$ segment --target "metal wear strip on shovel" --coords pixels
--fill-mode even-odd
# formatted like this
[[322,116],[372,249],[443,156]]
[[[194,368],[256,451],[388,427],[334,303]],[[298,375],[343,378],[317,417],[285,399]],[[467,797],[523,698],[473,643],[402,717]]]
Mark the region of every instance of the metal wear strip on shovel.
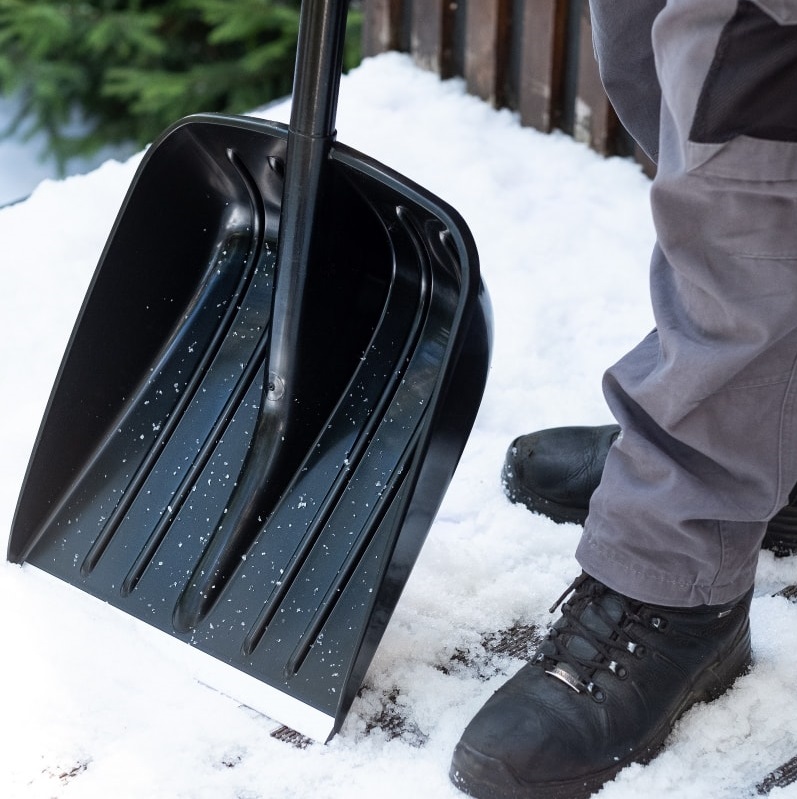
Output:
[[347,6],[342,0],[306,0],[302,6],[293,109],[289,126],[240,117],[201,114],[176,123],[148,151],[119,212],[69,342],[29,464],[10,536],[8,559],[33,564],[188,644],[206,680],[303,734],[325,741],[341,728],[458,462],[480,402],[488,369],[491,319],[472,238],[457,213],[411,181],[335,141],[334,128]]

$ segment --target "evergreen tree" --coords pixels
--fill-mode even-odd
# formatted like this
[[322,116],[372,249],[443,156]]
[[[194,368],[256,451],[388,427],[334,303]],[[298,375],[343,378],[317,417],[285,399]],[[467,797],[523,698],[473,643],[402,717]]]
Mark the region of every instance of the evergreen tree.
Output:
[[[187,114],[202,111],[245,112],[290,92],[293,75],[300,0],[0,0],[0,93],[20,96],[20,111],[4,135],[46,133],[49,149],[62,165],[71,156],[91,154],[106,144],[134,143],[144,146],[175,120]],[[350,13],[345,66],[352,67],[359,59],[359,14],[355,11]],[[69,132],[76,115],[82,120],[80,133]]]

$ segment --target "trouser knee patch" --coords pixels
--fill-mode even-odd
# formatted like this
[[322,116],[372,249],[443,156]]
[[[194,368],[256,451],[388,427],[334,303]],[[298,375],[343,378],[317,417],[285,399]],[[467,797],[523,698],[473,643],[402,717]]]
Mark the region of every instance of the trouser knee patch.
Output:
[[797,25],[782,25],[749,0],[741,0],[734,15],[723,28],[714,58],[700,95],[690,135],[692,141],[700,143],[723,143],[741,135],[763,139],[797,142]]

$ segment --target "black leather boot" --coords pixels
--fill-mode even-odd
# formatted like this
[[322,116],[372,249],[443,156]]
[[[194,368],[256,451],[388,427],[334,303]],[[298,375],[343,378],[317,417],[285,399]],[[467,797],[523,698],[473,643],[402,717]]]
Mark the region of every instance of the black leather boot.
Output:
[[[583,525],[587,515],[590,499],[600,480],[608,451],[621,430],[616,424],[596,427],[564,427],[547,429],[518,437],[509,447],[502,472],[502,479],[505,492],[511,501],[523,504],[532,511],[546,516],[558,523],[571,522]],[[790,497],[790,502],[769,522],[762,546],[780,555],[787,555],[797,552],[797,488]]]
[[585,574],[568,589],[574,591],[534,658],[491,697],[467,727],[454,753],[449,777],[458,788],[479,799],[582,799],[591,795],[629,763],[650,761],[661,748],[677,719],[693,704],[719,697],[749,666],[751,655],[748,614],[752,591],[728,605],[693,608],[668,608],[636,602],[613,591]]
[[521,436],[513,441],[506,455],[502,476],[505,492],[513,502],[525,504],[530,510],[544,515],[559,523],[570,522],[583,524],[587,516],[590,498],[599,484],[608,452],[621,429],[616,424],[596,427],[569,427],[553,428]]

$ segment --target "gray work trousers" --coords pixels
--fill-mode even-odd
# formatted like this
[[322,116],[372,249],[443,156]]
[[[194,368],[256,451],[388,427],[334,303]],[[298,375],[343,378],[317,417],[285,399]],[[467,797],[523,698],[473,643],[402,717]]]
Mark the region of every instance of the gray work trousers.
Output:
[[658,164],[650,195],[657,239],[651,262],[650,284],[656,329],[605,374],[603,393],[623,432],[610,452],[600,487],[594,495],[576,557],[584,570],[620,592],[647,602],[677,606],[724,603],[738,597],[752,585],[765,524],[786,502],[797,480],[797,75],[797,0],[590,0],[595,48],[604,85],[624,125]]

